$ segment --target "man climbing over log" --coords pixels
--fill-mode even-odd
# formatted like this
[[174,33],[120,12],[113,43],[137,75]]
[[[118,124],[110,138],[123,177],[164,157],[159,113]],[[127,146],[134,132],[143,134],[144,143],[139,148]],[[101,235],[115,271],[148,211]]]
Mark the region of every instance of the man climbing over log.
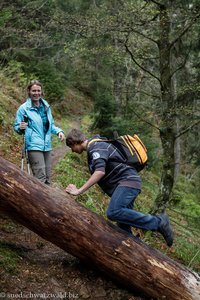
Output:
[[66,192],[73,195],[79,195],[87,191],[92,186],[97,183],[107,195],[111,197],[107,212],[107,218],[118,223],[116,224],[124,230],[132,234],[131,227],[139,228],[145,230],[156,231],[162,234],[168,246],[171,247],[173,243],[173,233],[168,216],[165,214],[156,215],[144,214],[133,209],[135,199],[141,191],[141,179],[138,173],[134,167],[128,165],[117,148],[112,144],[101,139],[99,135],[87,139],[84,133],[80,130],[76,129],[72,129],[68,134],[66,138],[66,144],[70,147],[73,152],[80,154],[84,151],[87,151],[88,157],[88,164],[91,176],[88,180],[82,187],[78,188],[73,184],[69,184],[66,188]]

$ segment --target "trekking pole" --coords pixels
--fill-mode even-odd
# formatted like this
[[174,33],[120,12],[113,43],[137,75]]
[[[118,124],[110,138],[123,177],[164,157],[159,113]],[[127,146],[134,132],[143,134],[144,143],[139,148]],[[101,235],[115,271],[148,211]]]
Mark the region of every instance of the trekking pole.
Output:
[[30,176],[30,165],[29,161],[28,152],[26,148],[26,144],[24,139],[25,150],[26,158],[26,160],[28,173]]
[[[21,166],[21,170],[22,172],[24,168],[24,164],[25,150],[25,143],[23,143],[22,148],[22,155]],[[25,141],[25,137],[24,135],[24,139]]]
[[[28,152],[26,148],[25,130],[23,130],[24,137],[24,141],[22,147],[22,157],[21,168],[22,172],[24,168],[24,158],[26,159],[27,167],[28,174],[30,175],[30,167],[28,155]],[[24,117],[24,122],[27,123],[28,121],[28,119],[25,115]]]

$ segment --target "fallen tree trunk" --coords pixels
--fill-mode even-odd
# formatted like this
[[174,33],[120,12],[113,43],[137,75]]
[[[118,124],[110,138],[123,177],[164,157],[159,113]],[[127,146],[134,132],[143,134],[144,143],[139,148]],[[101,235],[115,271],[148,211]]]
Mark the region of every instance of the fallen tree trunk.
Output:
[[141,241],[133,237],[119,229],[96,214],[90,211],[79,204],[70,196],[59,190],[44,185],[34,178],[21,171],[14,165],[0,157],[0,210],[12,219],[25,226],[39,235],[43,238],[53,243],[74,256],[82,260],[90,262],[106,273],[112,278],[132,289],[136,290],[149,297],[154,298],[173,300],[200,300],[200,277],[195,273],[183,266],[175,262],[155,249],[149,247]]

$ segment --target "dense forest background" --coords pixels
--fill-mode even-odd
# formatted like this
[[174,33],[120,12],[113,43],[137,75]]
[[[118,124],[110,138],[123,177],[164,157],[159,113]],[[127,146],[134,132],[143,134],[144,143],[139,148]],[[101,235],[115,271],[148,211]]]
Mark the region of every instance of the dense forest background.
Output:
[[63,1],[2,1],[1,6],[1,44],[0,59],[2,68],[7,76],[19,75],[15,78],[22,85],[30,78],[40,78],[44,84],[47,98],[53,102],[57,101],[57,106],[62,108],[62,100],[66,87],[73,87],[91,96],[94,102],[93,123],[92,128],[98,128],[102,134],[109,136],[115,129],[120,133],[131,129],[144,134],[151,150],[152,165],[156,162],[155,153],[157,146],[153,142],[152,135],[159,135],[163,150],[162,177],[159,194],[156,200],[154,210],[163,209],[168,206],[173,186],[179,173],[184,171],[188,179],[197,171],[199,164],[199,83],[199,10],[198,1],[168,1],[164,3],[155,1],[75,1],[70,4]]
[[[87,125],[82,125],[88,133],[97,132],[111,138],[115,130],[120,134],[137,132],[148,147],[149,159],[148,169],[144,175],[144,190],[145,198],[151,198],[145,209],[152,212],[167,210],[171,215],[174,225],[179,222],[184,229],[184,239],[180,243],[176,252],[178,259],[183,259],[184,263],[187,255],[191,253],[186,264],[200,270],[200,256],[199,245],[194,242],[200,235],[200,199],[199,195],[200,185],[200,74],[200,2],[196,0],[187,1],[181,0],[170,1],[152,0],[124,0],[75,0],[71,1],[55,0],[42,0],[30,1],[26,0],[6,1],[2,0],[0,4],[0,61],[1,91],[0,114],[1,134],[5,136],[1,140],[1,154],[5,154],[4,150],[7,127],[11,128],[14,117],[6,106],[5,85],[9,86],[8,95],[17,101],[8,104],[15,109],[26,98],[26,87],[30,79],[37,78],[43,82],[46,97],[61,120],[71,119],[78,120],[90,116]],[[193,248],[188,248],[183,256],[183,249],[190,242]],[[17,138],[12,138],[8,137],[13,144]],[[73,105],[73,98],[78,102]],[[192,236],[192,242],[188,240]],[[94,206],[90,203],[90,208]]]

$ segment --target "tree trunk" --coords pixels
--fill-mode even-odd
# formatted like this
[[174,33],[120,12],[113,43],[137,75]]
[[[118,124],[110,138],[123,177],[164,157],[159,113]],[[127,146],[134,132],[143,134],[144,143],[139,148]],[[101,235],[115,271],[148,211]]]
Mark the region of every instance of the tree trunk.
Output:
[[[176,183],[180,170],[181,151],[181,148],[180,137],[179,137],[175,139],[174,150],[174,183]],[[176,111],[178,110],[177,91],[177,74],[173,74],[175,75],[172,78],[172,83],[173,97],[176,104]],[[175,124],[176,136],[180,131],[180,119],[178,115],[176,113],[175,120]],[[172,62],[175,66],[175,58],[173,54],[172,57]],[[172,24],[173,20],[170,20],[171,24]]]
[[53,243],[69,253],[85,261],[88,261],[122,284],[149,297],[154,298],[173,300],[196,300],[200,299],[200,277],[195,273],[181,265],[175,262],[155,249],[151,248],[138,239],[131,236],[105,220],[101,217],[85,208],[72,199],[72,197],[57,189],[54,189],[41,183],[36,179],[19,170],[14,165],[0,157],[0,210],[14,220],[25,226],[39,235],[43,238]]
[[174,110],[174,99],[172,79],[171,70],[172,59],[171,55],[170,32],[171,25],[170,24],[170,19],[167,4],[165,5],[160,5],[160,34],[158,43],[159,51],[160,73],[162,112],[160,128],[160,135],[163,151],[163,167],[160,186],[159,189],[159,193],[155,201],[155,207],[153,212],[164,211],[167,206],[168,206],[170,198],[174,183],[175,161],[174,150],[175,142],[176,126],[176,122]]
[[[177,139],[176,137],[174,148],[175,165],[174,172],[174,183],[176,183],[180,170],[181,153],[181,141],[179,136]],[[176,123],[176,128],[177,128],[176,132],[178,133],[180,130],[180,122],[178,117],[177,116]]]

